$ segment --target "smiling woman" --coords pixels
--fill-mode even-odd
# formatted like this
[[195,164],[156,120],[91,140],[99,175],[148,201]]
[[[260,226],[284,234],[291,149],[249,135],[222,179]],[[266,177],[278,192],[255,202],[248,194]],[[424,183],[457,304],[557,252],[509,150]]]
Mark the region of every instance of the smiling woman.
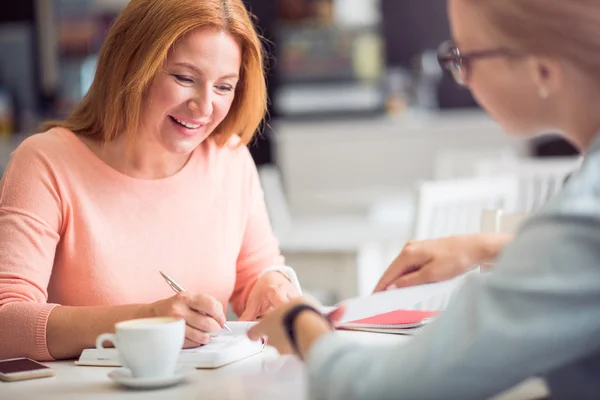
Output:
[[[245,319],[253,319],[298,294],[286,275],[276,270],[284,263],[270,227],[256,169],[246,146],[263,120],[267,104],[261,41],[241,0],[132,0],[114,23],[101,50],[94,82],[81,103],[65,121],[47,122],[45,132],[31,136],[14,152],[0,187],[0,359],[25,356],[40,360],[69,358],[94,345],[97,336],[122,320],[155,316],[176,316],[186,320],[186,346],[196,346],[211,340],[207,332],[217,332],[225,322],[224,312],[228,304]],[[158,272],[163,270],[186,287],[186,291],[174,296]]]

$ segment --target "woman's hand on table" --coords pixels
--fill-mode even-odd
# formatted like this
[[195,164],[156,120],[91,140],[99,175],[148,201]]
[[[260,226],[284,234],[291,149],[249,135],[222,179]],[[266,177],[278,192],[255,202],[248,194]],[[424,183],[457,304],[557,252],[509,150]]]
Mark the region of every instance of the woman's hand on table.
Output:
[[300,295],[291,282],[285,275],[277,271],[272,271],[265,274],[257,280],[248,297],[246,307],[239,319],[243,321],[252,321],[263,316],[274,308],[288,303]]
[[196,294],[192,294],[188,292],[181,292],[174,296],[148,305],[148,314],[154,317],[177,317],[186,320],[186,339],[184,345],[185,348],[196,347],[209,343],[211,339],[211,333],[220,332],[226,322],[226,318],[223,309],[223,305],[210,295]]

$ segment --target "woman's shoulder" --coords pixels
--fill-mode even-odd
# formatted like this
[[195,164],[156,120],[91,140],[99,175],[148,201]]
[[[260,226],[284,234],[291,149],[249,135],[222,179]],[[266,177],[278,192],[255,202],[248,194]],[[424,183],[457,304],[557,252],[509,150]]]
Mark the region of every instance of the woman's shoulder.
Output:
[[70,166],[72,150],[62,136],[62,132],[52,129],[46,132],[33,134],[24,139],[11,154],[2,179],[1,193],[2,205],[36,210],[39,205],[49,204],[62,196],[58,188]]
[[541,210],[540,214],[545,216],[547,214],[553,215],[558,213],[562,217],[569,215],[583,216],[600,220],[600,151],[596,151],[585,156],[580,168],[572,173],[558,195],[549,201],[547,205]]
[[241,164],[246,165],[253,165],[254,163],[247,145],[243,144],[239,136],[234,135],[222,144],[211,138],[205,142],[205,150],[211,155],[207,159],[212,161],[215,164],[221,164],[225,166],[237,165]]
[[80,158],[76,156],[79,152],[75,140],[77,140],[75,134],[70,131],[59,128],[53,128],[47,131],[30,135],[26,138],[11,152],[6,165],[5,174],[16,175],[23,177],[30,176],[29,177],[49,175],[56,177],[63,175],[74,168]]
[[199,162],[205,164],[201,167],[201,171],[213,177],[212,182],[219,182],[220,186],[225,187],[234,192],[241,191],[243,196],[250,196],[255,190],[258,180],[258,173],[256,165],[250,152],[247,146],[238,139],[232,138],[222,145],[213,140],[206,140],[202,147],[206,153],[196,158]]
[[64,157],[65,154],[71,153],[73,144],[69,135],[75,138],[75,133],[62,128],[53,128],[43,132],[33,134],[27,137],[18,145],[13,154],[23,157],[38,157],[43,156],[47,158],[53,158],[57,156]]

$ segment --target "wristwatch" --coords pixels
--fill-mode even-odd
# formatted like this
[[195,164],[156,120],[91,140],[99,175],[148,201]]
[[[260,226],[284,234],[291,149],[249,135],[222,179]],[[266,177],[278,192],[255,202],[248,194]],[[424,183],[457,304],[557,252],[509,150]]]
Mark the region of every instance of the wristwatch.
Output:
[[322,313],[315,308],[309,305],[305,304],[299,304],[290,309],[284,317],[283,320],[284,329],[287,334],[289,340],[293,349],[294,353],[302,358],[300,354],[296,339],[294,328],[294,324],[299,314],[305,311],[313,312],[319,315],[325,320],[327,320]]

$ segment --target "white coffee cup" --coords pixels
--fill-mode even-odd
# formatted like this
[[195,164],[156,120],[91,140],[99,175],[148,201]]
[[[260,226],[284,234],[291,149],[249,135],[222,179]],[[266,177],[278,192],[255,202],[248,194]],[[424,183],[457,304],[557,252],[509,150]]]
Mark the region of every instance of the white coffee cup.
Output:
[[172,317],[162,317],[131,320],[120,322],[115,325],[115,334],[107,333],[100,335],[96,341],[96,348],[103,349],[103,342],[111,342],[117,348],[122,366],[130,369],[134,377],[145,378],[162,378],[174,375],[179,355],[184,343],[185,335],[185,320]]

